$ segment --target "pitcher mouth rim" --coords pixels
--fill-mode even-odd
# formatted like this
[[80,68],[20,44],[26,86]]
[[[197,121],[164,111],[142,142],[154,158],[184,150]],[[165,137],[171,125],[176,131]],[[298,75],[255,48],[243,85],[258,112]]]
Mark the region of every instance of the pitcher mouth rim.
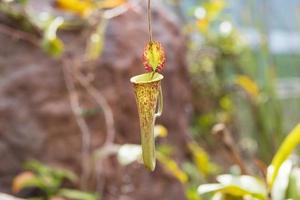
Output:
[[[155,76],[151,79],[150,80],[152,73],[153,72],[149,72],[147,73],[141,74],[134,76],[130,78],[130,82],[136,84],[151,83],[159,81],[163,79],[165,77],[161,74],[156,72],[154,75]],[[139,79],[141,80],[138,80]]]

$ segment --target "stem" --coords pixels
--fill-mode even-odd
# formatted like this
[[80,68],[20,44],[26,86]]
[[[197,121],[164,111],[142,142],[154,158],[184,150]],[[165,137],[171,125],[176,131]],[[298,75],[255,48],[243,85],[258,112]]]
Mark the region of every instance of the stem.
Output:
[[151,20],[152,22],[151,17],[151,0],[148,0],[147,12],[148,14],[148,27],[149,37],[149,41],[151,44],[153,40],[152,37],[152,31]]

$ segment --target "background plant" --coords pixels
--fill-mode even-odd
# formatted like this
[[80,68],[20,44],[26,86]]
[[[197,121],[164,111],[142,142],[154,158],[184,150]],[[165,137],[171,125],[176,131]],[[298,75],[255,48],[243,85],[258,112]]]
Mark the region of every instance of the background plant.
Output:
[[[220,0],[215,1],[204,1],[193,9],[194,22],[187,27],[192,41],[190,45],[189,61],[190,65],[190,75],[194,92],[193,94],[194,116],[193,128],[194,136],[200,140],[205,140],[211,143],[209,133],[214,125],[218,123],[224,123],[228,125],[233,133],[240,132],[244,142],[256,143],[261,148],[255,148],[255,145],[251,145],[255,149],[250,149],[257,157],[265,161],[270,161],[272,153],[282,140],[284,136],[282,128],[283,125],[281,104],[278,98],[276,88],[276,71],[271,67],[265,67],[265,73],[258,76],[260,63],[255,56],[255,51],[250,48],[243,36],[234,25],[226,11],[226,1]],[[277,135],[271,140],[269,139],[273,134]]]
[[[79,190],[67,188],[64,187],[64,183],[68,181],[74,184],[78,181],[78,177],[72,172],[68,170],[64,169],[53,168],[45,165],[37,161],[29,161],[24,165],[26,170],[14,178],[12,189],[14,193],[24,193],[25,197],[32,199],[53,199],[58,198],[76,200],[96,200],[100,198],[97,195],[93,193],[84,192]],[[29,190],[26,192],[25,190]]]

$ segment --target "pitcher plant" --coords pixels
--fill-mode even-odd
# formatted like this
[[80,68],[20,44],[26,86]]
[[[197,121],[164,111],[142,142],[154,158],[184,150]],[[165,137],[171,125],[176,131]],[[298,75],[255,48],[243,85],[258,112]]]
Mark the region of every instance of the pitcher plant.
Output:
[[139,115],[140,125],[142,152],[144,164],[149,170],[153,171],[155,167],[155,148],[154,127],[156,118],[160,116],[162,112],[163,106],[163,99],[161,85],[161,81],[164,77],[162,75],[157,73],[151,79],[152,73],[146,73],[136,76],[132,77],[130,81],[133,83],[137,106]]
[[131,83],[133,83],[139,117],[141,138],[142,150],[142,155],[144,164],[146,168],[152,171],[155,169],[156,160],[155,153],[155,143],[154,130],[155,122],[156,118],[162,114],[163,104],[163,97],[161,85],[161,81],[164,77],[159,72],[163,69],[166,59],[164,50],[160,42],[154,41],[152,39],[151,19],[150,8],[150,0],[148,0],[148,9],[149,41],[146,46],[143,53],[143,64],[147,72],[147,73],[142,74],[135,76],[130,79]]

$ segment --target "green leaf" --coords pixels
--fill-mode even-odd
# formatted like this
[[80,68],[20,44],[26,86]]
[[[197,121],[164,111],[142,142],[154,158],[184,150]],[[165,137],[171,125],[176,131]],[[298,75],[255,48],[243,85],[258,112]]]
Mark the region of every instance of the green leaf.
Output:
[[234,196],[242,197],[248,195],[258,199],[265,200],[267,195],[267,194],[266,188],[262,181],[254,177],[245,175],[241,176],[226,175],[222,175],[217,177],[217,179],[220,183],[213,184],[209,184],[199,185],[198,190],[199,194],[211,193],[211,192],[215,193],[220,192],[224,194],[228,194]]
[[182,183],[186,183],[188,180],[188,176],[178,165],[173,159],[167,156],[160,153],[161,152],[156,152],[156,155],[159,162],[163,165],[165,169]]
[[215,194],[219,193],[224,194],[228,194],[233,196],[242,197],[249,195],[255,198],[262,200],[266,200],[265,196],[261,194],[253,193],[247,190],[243,189],[238,186],[234,185],[227,185],[227,186],[220,184],[205,184],[200,186],[199,186],[198,190],[199,194],[203,194],[211,192],[214,192]]
[[35,172],[37,179],[39,180],[40,188],[43,187],[43,190],[51,193],[58,189],[61,185],[64,180],[68,180],[72,182],[78,181],[78,177],[71,171],[65,169],[53,168],[47,166],[35,160],[30,161],[25,163],[25,168],[34,172]]
[[197,188],[192,187],[188,187],[186,190],[186,196],[188,200],[202,200],[202,199],[199,195],[197,191]]
[[267,176],[267,181],[270,188],[272,188],[275,180],[278,174],[278,172],[282,164],[290,155],[296,147],[300,142],[300,122],[289,134],[286,138],[281,145],[279,149],[276,153],[272,161],[270,166],[268,167]]
[[64,21],[62,17],[55,17],[47,27],[45,30],[42,43],[42,46],[45,51],[46,52],[51,55],[55,57],[60,56],[64,49],[64,45],[63,43],[57,36],[57,30],[58,30],[60,26],[62,26]]
[[64,45],[60,39],[56,38],[55,39],[49,40],[43,40],[42,47],[46,53],[47,53],[52,56],[56,57],[62,54],[62,53],[64,49]]
[[77,190],[69,189],[61,189],[60,191],[59,189],[58,195],[69,199],[72,200],[99,200],[99,196],[93,193],[85,192]]
[[30,160],[32,161],[29,161],[24,164],[24,168],[28,170],[30,170],[39,174],[42,174],[49,170],[48,167],[47,167],[41,163],[35,160]]
[[25,188],[32,187],[37,188],[44,189],[44,185],[40,178],[33,173],[31,172],[23,172],[15,177],[12,184],[12,190],[14,193],[18,193],[19,192]]
[[248,191],[253,194],[258,194],[262,196],[266,195],[267,193],[266,188],[263,181],[255,177],[246,175],[238,176],[231,175],[229,174],[224,174],[226,175],[221,175],[217,177],[218,182],[219,182],[224,185],[235,185],[239,187],[244,190]]
[[158,144],[156,150],[157,148],[157,151],[164,155],[169,156],[171,156],[174,151],[174,147],[172,145],[168,144]]
[[77,181],[78,179],[78,178],[72,171],[64,169],[56,168],[49,167],[35,160],[33,160],[25,163],[25,168],[32,171],[37,173],[39,175],[49,175],[53,176],[57,178],[67,179],[73,182]]

